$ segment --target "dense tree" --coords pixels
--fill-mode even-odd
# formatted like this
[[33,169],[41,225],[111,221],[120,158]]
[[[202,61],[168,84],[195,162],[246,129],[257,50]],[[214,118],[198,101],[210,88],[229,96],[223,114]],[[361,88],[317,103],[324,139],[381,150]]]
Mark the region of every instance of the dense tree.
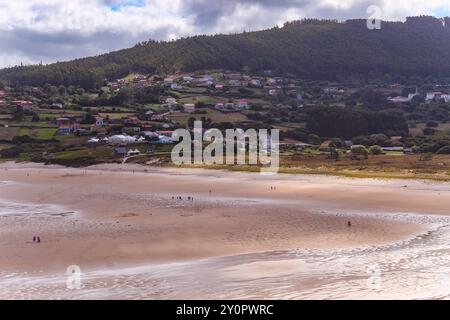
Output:
[[307,128],[313,133],[323,137],[339,137],[348,139],[356,136],[380,133],[390,135],[396,134],[403,135],[408,135],[408,127],[405,119],[397,113],[393,112],[378,112],[363,110],[351,109],[343,107],[314,107],[307,111]]

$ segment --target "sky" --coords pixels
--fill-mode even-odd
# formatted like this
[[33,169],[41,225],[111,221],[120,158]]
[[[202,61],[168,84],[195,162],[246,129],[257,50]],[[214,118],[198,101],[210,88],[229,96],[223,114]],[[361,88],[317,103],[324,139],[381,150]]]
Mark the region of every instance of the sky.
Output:
[[450,0],[260,0],[0,0],[0,68],[23,64],[48,63],[95,55],[132,46],[138,42],[151,39],[158,40],[170,40],[182,37],[201,34],[230,33],[263,29],[282,24],[287,21],[304,18],[329,18],[341,20],[368,17],[367,8],[372,5],[379,6],[384,20],[404,20],[406,16],[419,15],[450,16]]

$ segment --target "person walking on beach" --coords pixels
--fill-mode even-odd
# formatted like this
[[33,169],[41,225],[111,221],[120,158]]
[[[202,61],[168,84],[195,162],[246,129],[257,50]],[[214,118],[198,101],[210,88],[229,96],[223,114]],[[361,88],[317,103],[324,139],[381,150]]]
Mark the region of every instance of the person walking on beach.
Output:
[[33,236],[33,242],[34,244],[37,240],[36,236]]
[[37,238],[37,243],[41,243],[41,240],[39,236]]
[[352,226],[351,221],[348,221],[347,225],[349,226],[347,227],[351,227]]

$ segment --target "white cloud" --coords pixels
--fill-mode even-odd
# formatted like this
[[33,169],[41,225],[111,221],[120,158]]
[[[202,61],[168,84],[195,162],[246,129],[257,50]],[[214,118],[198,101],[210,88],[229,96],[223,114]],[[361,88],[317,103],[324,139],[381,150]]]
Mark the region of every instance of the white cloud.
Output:
[[21,63],[33,63],[39,61],[50,62],[95,54],[130,46],[139,41],[150,39],[167,40],[189,35],[237,32],[271,27],[286,21],[305,17],[346,19],[366,17],[366,8],[373,4],[382,7],[384,19],[401,20],[410,15],[450,13],[450,4],[448,0],[352,0],[216,0],[67,0],[0,0],[0,66],[8,66]]

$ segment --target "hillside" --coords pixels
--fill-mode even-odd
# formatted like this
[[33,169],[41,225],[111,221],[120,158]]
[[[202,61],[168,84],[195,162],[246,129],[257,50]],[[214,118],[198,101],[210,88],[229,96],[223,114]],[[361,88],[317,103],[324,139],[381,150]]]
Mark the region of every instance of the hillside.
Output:
[[412,17],[403,22],[383,22],[381,30],[371,30],[367,29],[365,20],[352,20],[341,23],[334,21],[305,20],[286,23],[284,27],[232,35],[197,36],[170,42],[157,42],[151,41],[139,44],[132,48],[94,57],[42,66],[18,67],[0,70],[0,79],[23,85],[43,85],[47,83],[55,85],[78,85],[88,88],[92,87],[104,79],[118,78],[133,72],[151,73],[156,72],[167,73],[208,69],[218,69],[241,70],[246,67],[254,73],[269,69],[274,70],[277,74],[292,75],[308,79],[334,79],[356,74],[366,76],[376,73],[377,75],[428,76],[440,77],[450,75],[450,22],[445,27],[440,19],[429,17]]

